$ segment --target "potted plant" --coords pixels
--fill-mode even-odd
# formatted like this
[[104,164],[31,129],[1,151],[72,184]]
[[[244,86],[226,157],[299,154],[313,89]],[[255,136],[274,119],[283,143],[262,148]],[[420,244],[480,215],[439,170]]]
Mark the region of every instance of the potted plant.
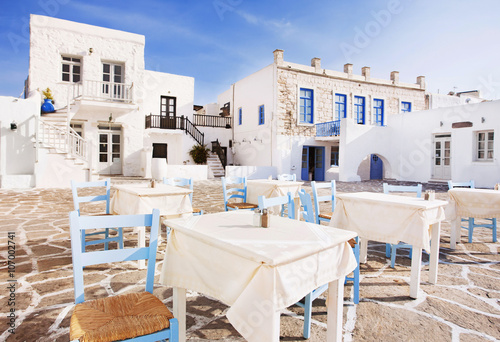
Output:
[[44,102],[41,107],[42,114],[43,113],[51,113],[55,111],[53,104],[53,96],[51,92],[50,88],[46,88],[48,89],[42,91],[42,92],[44,96]]
[[188,153],[196,164],[206,164],[209,155],[210,149],[205,146],[207,145],[196,144],[198,145],[194,145]]

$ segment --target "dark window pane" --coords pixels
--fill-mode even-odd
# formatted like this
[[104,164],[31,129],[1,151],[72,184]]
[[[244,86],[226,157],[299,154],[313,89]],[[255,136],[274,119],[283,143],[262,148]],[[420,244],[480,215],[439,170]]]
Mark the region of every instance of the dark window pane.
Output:
[[108,149],[107,148],[108,145],[106,144],[100,144],[100,152],[104,152],[103,153],[107,152]]
[[70,66],[67,64],[63,64],[62,67],[62,71],[68,73],[70,70]]
[[103,64],[103,72],[109,74],[110,72],[110,65],[108,64]]
[[73,75],[73,82],[77,83],[75,82],[80,82],[80,75]]
[[99,137],[99,141],[102,143],[107,143],[108,139],[108,136],[105,134],[101,134]]
[[69,74],[65,73],[62,74],[62,79],[63,81],[67,81],[69,82],[70,80],[70,78]]

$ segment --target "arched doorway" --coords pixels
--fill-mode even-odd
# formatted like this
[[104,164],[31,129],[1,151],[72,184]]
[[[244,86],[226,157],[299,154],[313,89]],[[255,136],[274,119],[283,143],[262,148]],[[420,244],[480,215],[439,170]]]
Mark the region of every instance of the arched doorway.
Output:
[[391,169],[389,161],[383,156],[379,154],[373,153],[366,156],[360,163],[358,167],[357,174],[360,178],[362,180],[383,179],[391,176]]
[[383,162],[381,158],[379,158],[379,156],[375,154],[371,154],[370,157],[370,180],[379,179],[383,179]]

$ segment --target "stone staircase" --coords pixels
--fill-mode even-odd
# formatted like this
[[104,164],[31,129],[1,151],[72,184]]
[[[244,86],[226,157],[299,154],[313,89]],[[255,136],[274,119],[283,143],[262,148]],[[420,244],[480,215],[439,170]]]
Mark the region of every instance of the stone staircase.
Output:
[[217,154],[212,152],[210,152],[210,154],[207,160],[208,167],[209,167],[213,174],[216,178],[224,177],[225,175],[225,171],[223,167]]

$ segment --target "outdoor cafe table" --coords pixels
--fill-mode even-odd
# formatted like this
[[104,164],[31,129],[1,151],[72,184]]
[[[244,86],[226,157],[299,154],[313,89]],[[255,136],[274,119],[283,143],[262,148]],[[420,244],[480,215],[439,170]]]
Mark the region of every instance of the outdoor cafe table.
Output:
[[186,323],[186,289],[202,293],[229,305],[226,317],[240,334],[247,340],[256,342],[279,341],[280,311],[298,301],[317,287],[329,283],[327,326],[327,341],[340,341],[342,334],[342,317],[344,276],[355,270],[356,260],[348,241],[357,235],[352,232],[272,215],[270,228],[259,228],[252,225],[253,213],[248,211],[233,211],[163,221],[172,229],[160,278],[161,283],[174,288],[173,314],[179,320],[180,332],[180,341],[185,341]]
[[[154,208],[160,209],[160,214],[166,218],[176,218],[184,215],[188,215],[192,214],[192,205],[189,195],[192,190],[174,186],[162,184],[156,184],[154,188],[150,187],[150,183],[131,183],[112,186],[115,190],[111,200],[110,207],[111,213],[121,215],[150,214]],[[145,229],[138,229],[138,235],[139,247],[145,247]],[[142,269],[145,264],[144,260],[140,260],[139,264]],[[158,239],[160,244],[161,233],[159,234]]]
[[[417,298],[419,288],[421,268],[420,266],[422,249],[430,251],[429,282],[433,284],[437,283],[440,235],[440,223],[445,219],[444,208],[447,204],[447,201],[435,200],[429,201],[421,198],[366,192],[359,193],[337,194],[337,202],[330,225],[356,232],[361,239],[360,262],[366,262],[367,246],[368,239],[387,243],[396,244],[401,241],[412,245],[413,249],[412,254],[410,288],[410,297]],[[432,238],[432,245],[429,243]]]
[[447,212],[447,218],[451,220],[450,248],[455,249],[456,247],[456,243],[461,240],[461,217],[486,218],[495,218],[500,219],[500,191],[496,190],[469,188],[455,188],[448,191],[449,197],[449,204]]
[[295,205],[295,218],[298,218],[299,200],[298,193],[304,183],[305,182],[289,181],[285,181],[265,179],[258,179],[256,180],[247,180],[247,202],[257,204],[258,202],[258,197],[263,195],[267,198],[274,197],[286,196],[290,191],[294,199]]

